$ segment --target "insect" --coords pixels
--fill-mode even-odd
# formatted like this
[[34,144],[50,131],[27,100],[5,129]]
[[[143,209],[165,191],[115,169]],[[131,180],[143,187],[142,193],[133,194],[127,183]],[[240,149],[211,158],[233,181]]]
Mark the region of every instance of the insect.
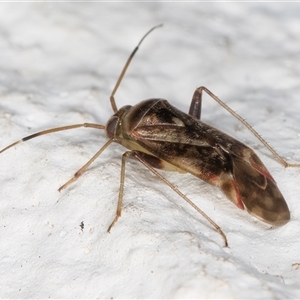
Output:
[[158,25],[149,30],[142,38],[129,57],[123,68],[110,97],[110,102],[114,113],[105,126],[93,123],[76,124],[49,129],[28,136],[11,144],[0,151],[1,153],[18,144],[40,136],[60,131],[84,127],[105,130],[108,140],[90,160],[74,174],[74,176],[59,188],[59,192],[79,178],[94,161],[112,142],[116,142],[129,149],[122,156],[119,193],[116,214],[111,224],[108,228],[108,233],[121,215],[125,176],[125,164],[128,157],[139,161],[173,190],[212,224],[222,237],[227,248],[228,244],[227,239],[221,228],[187,197],[162,175],[157,170],[177,171],[181,173],[189,173],[221,189],[227,197],[231,201],[240,209],[246,209],[250,214],[267,223],[277,226],[283,225],[289,221],[290,217],[289,209],[272,176],[254,151],[239,141],[200,120],[203,91],[210,96],[246,126],[271,152],[282,165],[299,167],[300,164],[289,164],[274,151],[250,125],[209,90],[204,87],[197,88],[193,96],[188,114],[180,111],[166,100],[157,98],[142,101],[134,106],[126,105],[118,110],[115,99],[115,95],[131,61],[144,39],[155,29],[163,25]]

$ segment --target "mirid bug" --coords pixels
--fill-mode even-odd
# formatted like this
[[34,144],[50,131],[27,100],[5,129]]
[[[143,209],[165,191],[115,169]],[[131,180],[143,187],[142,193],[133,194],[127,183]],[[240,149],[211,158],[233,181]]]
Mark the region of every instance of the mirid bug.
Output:
[[90,123],[76,124],[49,129],[28,136],[11,144],[0,151],[1,153],[18,144],[40,136],[55,132],[82,127],[94,128],[104,130],[109,139],[93,157],[81,168],[76,172],[72,178],[59,188],[60,191],[79,178],[97,157],[113,142],[117,142],[130,150],[125,152],[122,157],[120,184],[116,214],[111,224],[108,228],[108,233],[121,215],[124,187],[126,158],[132,158],[138,160],[172,189],[212,224],[222,237],[226,246],[228,246],[227,239],[220,227],[197,206],[162,175],[156,169],[189,173],[221,189],[230,201],[241,209],[245,208],[250,214],[267,223],[277,226],[283,225],[289,221],[290,217],[289,209],[272,176],[253,150],[242,143],[215,128],[200,121],[202,97],[204,91],[245,125],[272,153],[279,162],[286,167],[290,166],[299,167],[300,164],[289,164],[274,151],[253,128],[215,95],[205,87],[197,88],[193,96],[188,114],[182,112],[163,99],[155,98],[143,101],[133,106],[128,105],[118,109],[114,97],[132,59],[146,36],[162,24],[154,27],[145,34],[129,57],[110,96],[110,101],[114,114],[105,125]]

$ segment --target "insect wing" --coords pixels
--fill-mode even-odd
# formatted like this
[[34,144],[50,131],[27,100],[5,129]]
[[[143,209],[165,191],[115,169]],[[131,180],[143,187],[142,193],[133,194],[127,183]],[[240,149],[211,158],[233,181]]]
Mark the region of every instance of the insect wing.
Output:
[[154,156],[180,169],[190,173],[209,183],[220,187],[227,197],[241,209],[245,207],[249,213],[266,222],[275,225],[283,225],[291,218],[288,207],[274,180],[264,165],[255,153],[247,146],[224,133],[180,111],[169,104],[166,100],[158,99],[151,99],[143,102],[132,108],[127,117],[137,120],[131,128],[127,128],[128,137],[136,142]]
[[[270,224],[278,226],[286,224],[290,218],[290,214],[289,209],[283,196],[278,188],[276,183],[262,163],[257,163],[259,159],[253,151],[250,148],[246,149],[252,152],[250,162],[239,157],[233,157],[233,173],[234,179],[242,200],[248,212],[260,219]],[[255,164],[252,158],[255,158],[256,162]]]
[[127,129],[129,139],[137,142],[151,154],[163,160],[212,184],[216,185],[219,177],[224,172],[232,172],[232,162],[229,153],[224,151],[219,147],[218,142],[222,140],[215,133],[222,134],[222,133],[173,107],[165,100],[157,99],[150,100],[140,107],[132,107],[127,116],[128,118],[138,120],[135,125]]

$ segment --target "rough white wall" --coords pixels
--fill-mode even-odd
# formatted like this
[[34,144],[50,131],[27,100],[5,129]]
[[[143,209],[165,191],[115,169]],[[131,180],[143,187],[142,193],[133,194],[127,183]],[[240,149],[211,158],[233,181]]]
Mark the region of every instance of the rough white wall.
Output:
[[[106,230],[114,216],[117,200],[122,147],[112,144],[79,180],[61,193],[56,190],[106,142],[105,133],[96,130],[82,129],[45,136],[17,146],[0,155],[0,253],[1,257],[0,280],[0,297],[43,298],[176,298],[300,298],[300,242],[299,169],[284,169],[260,143],[237,121],[206,96],[202,113],[204,120],[239,139],[255,149],[276,180],[290,207],[292,220],[283,228],[271,228],[238,209],[218,190],[190,175],[163,174],[223,228],[231,248],[225,249],[218,233],[177,195],[137,162],[129,162],[127,167],[123,214],[109,235]],[[135,104],[144,99],[155,97],[165,98],[183,111],[187,111],[195,87],[202,85],[208,87],[250,123],[285,158],[300,162],[299,146],[300,36],[300,3],[110,3],[0,3],[0,124],[1,148],[22,137],[47,128],[83,122],[105,123],[111,114],[109,95],[128,56],[144,33],[154,25],[164,22],[164,27],[153,32],[145,41],[134,60],[116,96],[118,105]]]

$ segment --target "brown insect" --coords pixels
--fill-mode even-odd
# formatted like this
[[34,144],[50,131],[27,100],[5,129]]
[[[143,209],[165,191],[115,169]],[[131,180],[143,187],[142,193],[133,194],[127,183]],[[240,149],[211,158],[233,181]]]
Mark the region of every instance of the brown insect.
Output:
[[0,151],[1,153],[18,144],[40,136],[55,132],[82,127],[104,129],[109,140],[102,147],[85,165],[76,172],[72,178],[59,188],[60,191],[79,178],[95,159],[114,141],[131,150],[123,154],[122,159],[119,194],[116,215],[108,229],[108,233],[121,215],[123,196],[124,192],[125,164],[127,158],[133,158],[139,161],[171,188],[211,223],[223,238],[226,246],[228,246],[227,239],[220,227],[161,174],[155,169],[161,169],[169,171],[187,172],[207,182],[220,188],[229,199],[241,209],[245,208],[250,214],[267,223],[277,226],[283,225],[289,221],[290,217],[289,209],[272,176],[253,150],[242,143],[215,128],[200,121],[202,97],[204,91],[245,125],[271,152],[282,165],[299,167],[300,164],[289,164],[274,151],[252,127],[210,91],[204,87],[198,87],[194,93],[188,114],[182,112],[163,99],[157,98],[145,100],[133,106],[126,105],[118,110],[114,96],[134,55],[147,35],[162,24],[154,27],[144,35],[128,59],[110,96],[110,101],[114,114],[108,121],[106,126],[92,123],[77,124],[49,129],[25,137],[13,143]]

